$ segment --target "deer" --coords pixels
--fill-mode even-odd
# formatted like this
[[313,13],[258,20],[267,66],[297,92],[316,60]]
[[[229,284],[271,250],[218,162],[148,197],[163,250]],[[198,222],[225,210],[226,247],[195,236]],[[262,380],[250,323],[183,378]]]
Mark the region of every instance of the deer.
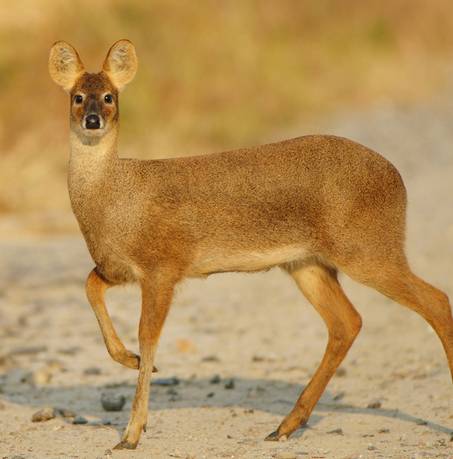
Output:
[[[63,41],[56,42],[50,49],[49,70],[51,78],[69,94],[70,142],[68,185],[71,205],[95,265],[86,282],[87,297],[97,319],[108,352],[113,359],[126,367],[138,370],[138,378],[129,421],[116,449],[135,449],[147,424],[150,384],[158,342],[177,285],[187,278],[205,277],[215,273],[264,271],[279,267],[291,276],[302,293],[320,315],[327,327],[327,345],[321,362],[292,409],[266,440],[282,440],[307,423],[311,413],[360,331],[363,320],[340,286],[338,273],[342,273],[416,312],[430,324],[442,343],[453,377],[453,319],[448,296],[412,273],[405,251],[407,192],[401,176],[395,166],[377,152],[346,138],[329,135],[309,135],[254,147],[178,158],[144,160],[120,158],[118,154],[119,94],[135,76],[138,63],[134,44],[123,38],[110,47],[99,73],[87,72],[75,48]],[[111,287],[130,283],[138,285],[141,291],[141,308],[138,332],[139,356],[127,349],[116,332],[105,302],[105,291]]]

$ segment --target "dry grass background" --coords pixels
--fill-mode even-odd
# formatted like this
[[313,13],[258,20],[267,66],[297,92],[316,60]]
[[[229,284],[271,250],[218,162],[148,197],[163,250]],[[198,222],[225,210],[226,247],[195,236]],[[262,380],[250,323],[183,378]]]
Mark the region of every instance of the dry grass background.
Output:
[[265,142],[276,137],[279,131],[340,109],[367,105],[385,99],[406,103],[428,96],[448,82],[453,44],[453,4],[448,0],[319,0],[201,1],[165,0],[139,1],[99,0],[95,1],[32,0],[0,1],[0,213],[56,211],[69,208],[66,190],[67,132],[67,97],[50,81],[47,71],[47,52],[56,39],[64,39],[77,47],[89,70],[97,70],[110,44],[118,38],[128,37],[136,44],[140,61],[139,73],[121,100],[121,147],[123,155],[149,158],[190,154]]

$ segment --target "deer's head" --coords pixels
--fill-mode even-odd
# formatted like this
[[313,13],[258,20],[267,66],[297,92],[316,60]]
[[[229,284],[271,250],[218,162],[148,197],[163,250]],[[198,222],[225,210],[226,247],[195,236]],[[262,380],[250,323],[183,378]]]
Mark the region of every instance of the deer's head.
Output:
[[56,42],[50,50],[49,63],[49,72],[53,80],[65,90],[70,96],[70,120],[71,128],[81,139],[89,140],[99,139],[117,125],[119,116],[119,92],[134,78],[137,68],[137,59],[134,46],[130,41],[124,39],[115,42],[108,52],[103,64],[102,69],[99,73],[90,73],[86,72],[83,64],[76,50],[70,45],[63,41]]

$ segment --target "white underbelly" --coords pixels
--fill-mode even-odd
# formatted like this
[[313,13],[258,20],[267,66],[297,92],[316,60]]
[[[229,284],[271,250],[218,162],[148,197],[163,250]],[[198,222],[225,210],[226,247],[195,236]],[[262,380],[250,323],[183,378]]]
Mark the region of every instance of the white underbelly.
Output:
[[212,273],[221,272],[249,272],[266,270],[276,266],[301,260],[310,256],[310,254],[308,250],[299,246],[287,246],[278,248],[262,250],[246,251],[237,251],[219,249],[211,250],[207,253],[200,253],[195,259],[190,270],[192,276],[204,276]]

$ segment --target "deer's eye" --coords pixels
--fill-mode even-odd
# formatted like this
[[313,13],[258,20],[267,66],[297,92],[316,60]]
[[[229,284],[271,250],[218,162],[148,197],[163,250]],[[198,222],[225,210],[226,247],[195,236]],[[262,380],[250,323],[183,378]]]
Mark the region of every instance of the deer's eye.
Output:
[[83,96],[79,94],[78,94],[74,96],[74,103],[77,104],[81,104],[83,101]]
[[105,103],[110,104],[113,102],[113,98],[112,94],[106,94],[104,97],[104,99]]

